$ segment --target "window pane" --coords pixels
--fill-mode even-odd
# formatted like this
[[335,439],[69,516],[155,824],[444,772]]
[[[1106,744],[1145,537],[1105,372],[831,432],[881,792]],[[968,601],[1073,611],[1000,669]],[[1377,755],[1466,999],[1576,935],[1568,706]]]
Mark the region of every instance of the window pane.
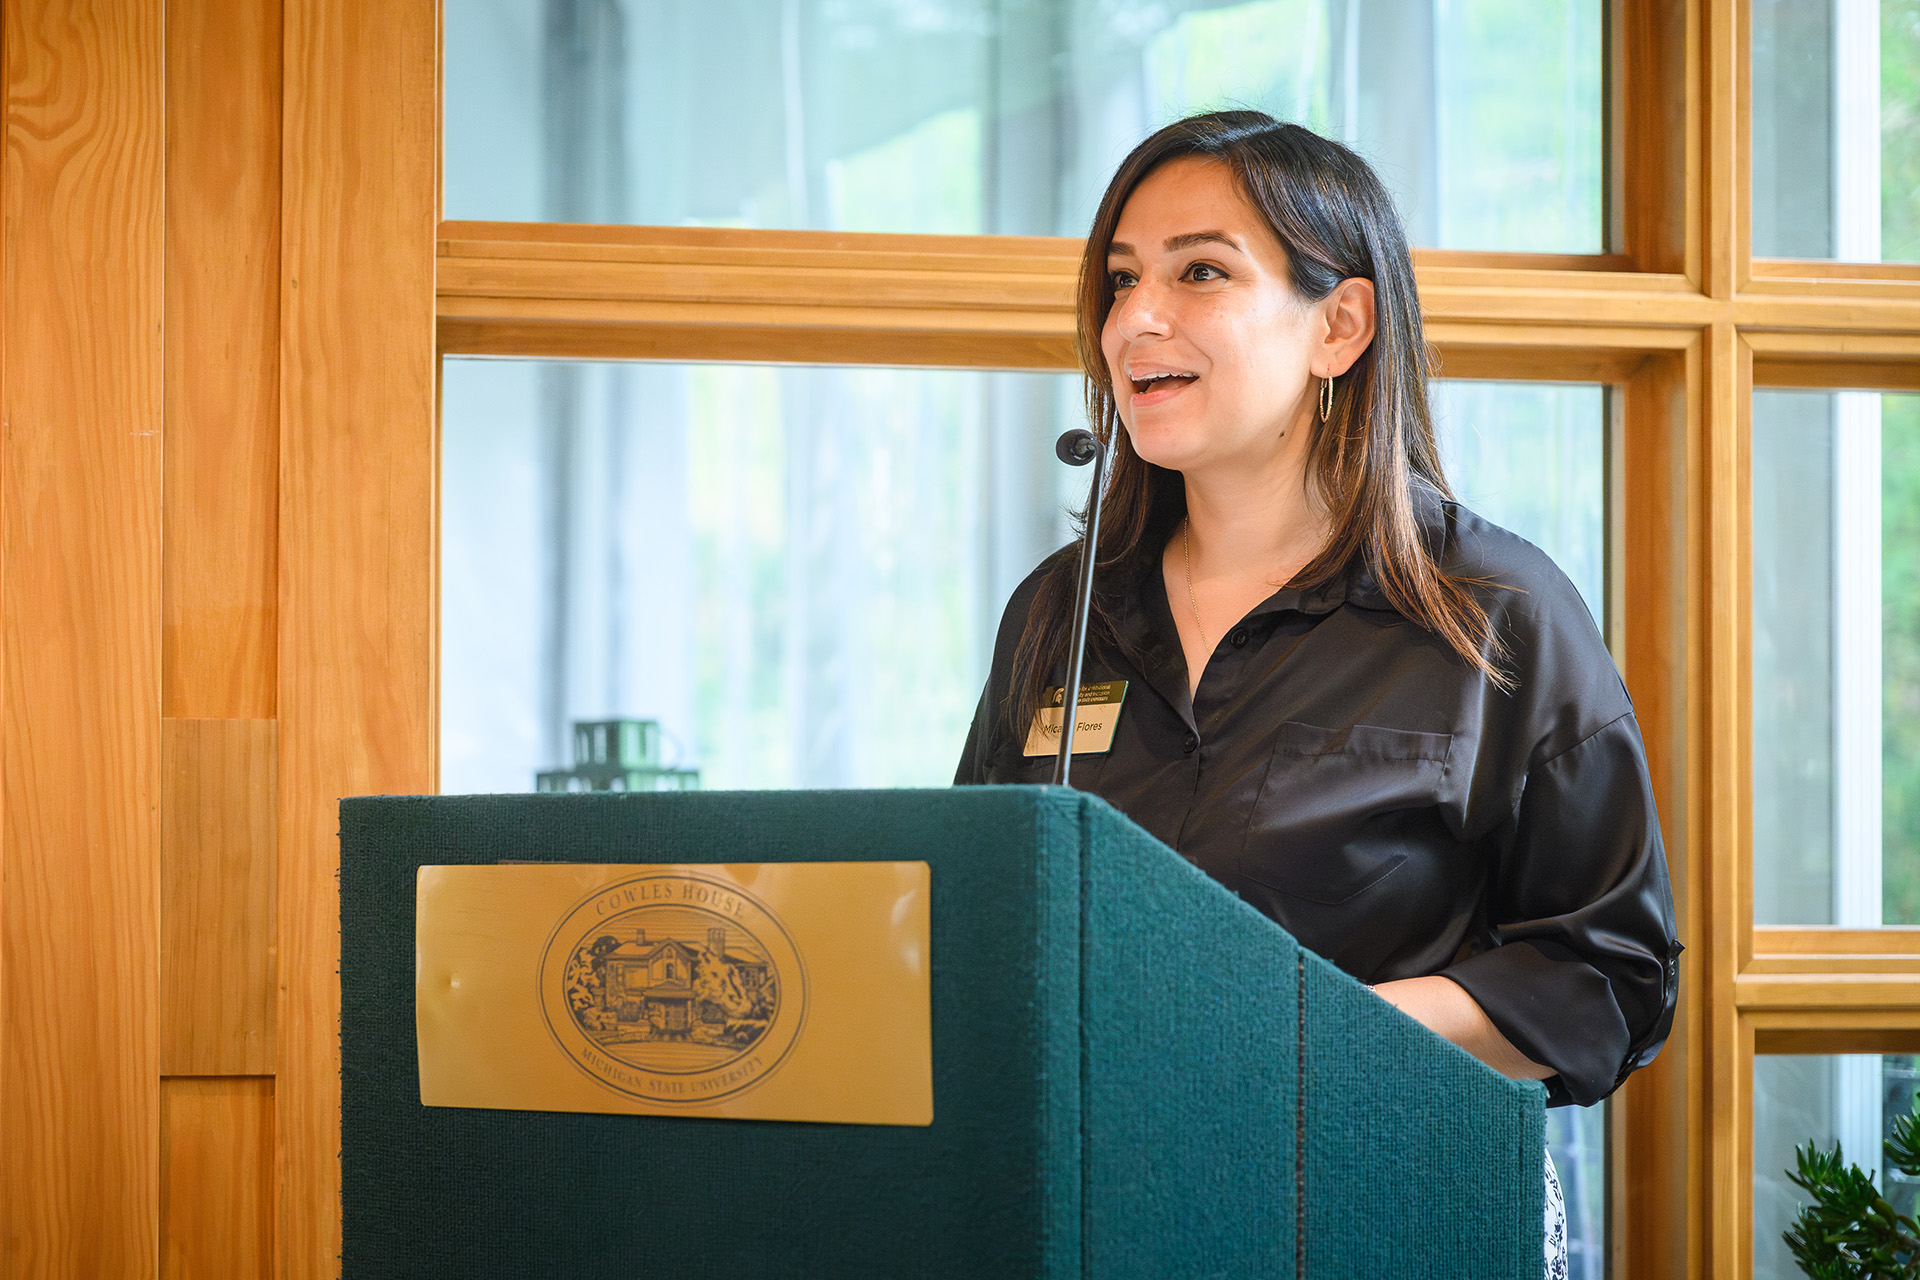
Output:
[[[1605,619],[1607,412],[1604,386],[1451,380],[1432,383],[1431,391],[1445,472],[1458,498],[1477,514],[1522,536],[1546,552],[1574,582],[1600,625]],[[1602,1280],[1606,1273],[1608,1172],[1606,1106],[1556,1108],[1548,1114],[1547,1141],[1567,1201],[1570,1280]]]
[[1165,122],[1201,108],[1252,105],[1352,142],[1380,166],[1417,244],[1517,251],[1602,251],[1602,0],[930,0],[448,0],[445,17],[445,207],[448,218],[804,228],[862,231],[1084,235],[1103,185],[1130,146]]
[[1920,261],[1920,0],[1752,0],[1753,252],[1762,257],[1829,258],[1852,261]]
[[1474,512],[1516,533],[1545,551],[1577,586],[1597,621],[1604,629],[1606,565],[1606,395],[1604,387],[1589,385],[1449,381],[1433,383],[1433,400],[1444,468],[1457,497]]
[[656,720],[661,748],[647,762],[696,770],[704,787],[947,785],[978,697],[1003,601],[1041,558],[1071,537],[1062,509],[1083,496],[1089,473],[1058,464],[1051,441],[1080,412],[1078,378],[1036,374],[708,365],[580,364],[447,360],[444,380],[442,788],[445,792],[531,791],[536,772],[571,765],[573,721]]
[[1811,1141],[1826,1151],[1837,1141],[1846,1160],[1865,1169],[1897,1210],[1911,1216],[1920,1201],[1920,1186],[1886,1163],[1882,1144],[1895,1120],[1909,1112],[1916,1089],[1916,1058],[1904,1055],[1762,1056],[1754,1058],[1753,1129],[1754,1174],[1753,1197],[1753,1280],[1804,1280],[1781,1236],[1811,1197],[1785,1176],[1796,1167],[1795,1148]]
[[[705,786],[938,785],[950,778],[1004,599],[1041,556],[1070,537],[1063,510],[1079,499],[1087,476],[1053,460],[1051,438],[1080,415],[1077,377],[947,371],[448,360],[444,396],[442,789],[453,792],[531,789],[536,771],[570,764],[572,722],[622,718],[658,720],[667,764],[699,769]],[[1433,386],[1448,474],[1467,505],[1537,543],[1563,566],[1601,617],[1604,579],[1604,390],[1587,386],[1445,382]],[[899,717],[890,698],[911,686],[916,715]]]
[[1608,1209],[1608,1104],[1604,1102],[1587,1107],[1570,1106],[1549,1110],[1546,1119],[1547,1148],[1562,1186],[1567,1222],[1568,1280],[1604,1280],[1607,1275]]
[[1760,924],[1871,926],[1920,924],[1920,397],[1863,392],[1758,391],[1753,410],[1753,696],[1755,921]]

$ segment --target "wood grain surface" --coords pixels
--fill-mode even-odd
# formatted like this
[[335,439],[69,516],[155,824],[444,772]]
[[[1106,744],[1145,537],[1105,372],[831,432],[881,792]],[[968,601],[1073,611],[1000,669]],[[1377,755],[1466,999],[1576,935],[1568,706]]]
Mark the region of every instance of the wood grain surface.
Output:
[[[1857,957],[1920,956],[1920,928],[1891,926],[1873,929],[1785,926],[1755,926],[1753,944],[1755,956],[1849,955]],[[1862,960],[1863,966],[1872,964],[1872,960]]]
[[[1691,939],[1693,847],[1688,832],[1687,595],[1692,567],[1686,544],[1688,423],[1694,411],[1689,399],[1690,373],[1700,363],[1698,335],[1687,350],[1649,357],[1623,384],[1616,489],[1618,495],[1619,657],[1645,741],[1668,855],[1683,938]],[[1666,1046],[1653,1064],[1634,1075],[1616,1098],[1617,1166],[1621,1172],[1614,1204],[1617,1256],[1628,1275],[1686,1276],[1690,1236],[1687,1206],[1694,1130],[1687,1122],[1702,1059],[1691,1003],[1683,1003]],[[1693,957],[1682,955],[1682,990],[1693,990]]]
[[[1768,1054],[1920,1054],[1920,1010],[1909,1009],[1892,1014],[1879,1010],[1854,1015],[1857,1026],[1831,1014],[1819,1015],[1820,1026],[1798,1025],[1806,1015],[1796,1018],[1795,1025],[1771,1027],[1763,1014],[1753,1014],[1756,1053]],[[1904,1022],[1905,1026],[1887,1025]]]
[[[441,350],[449,354],[555,358],[815,362],[995,368],[1072,368],[1078,241],[1004,237],[929,237],[924,256],[907,250],[912,237],[842,233],[448,222],[439,226],[437,304]],[[1713,294],[1678,271],[1625,271],[1623,255],[1586,257],[1420,251],[1414,255],[1423,313],[1434,342],[1500,353],[1520,377],[1534,377],[1531,352],[1575,345],[1646,351],[1683,348],[1716,321],[1825,354],[1920,333],[1920,281],[1893,274],[1830,282],[1814,276],[1766,277],[1739,294]],[[1647,204],[1673,200],[1657,192],[1637,202],[1642,236],[1665,224]],[[1651,252],[1664,260],[1684,253],[1656,247]]]
[[[1716,28],[1715,38],[1729,47],[1731,88],[1728,102],[1710,102],[1709,109],[1727,118],[1732,127],[1732,171],[1728,178],[1731,188],[1726,194],[1731,206],[1725,213],[1733,290],[1742,293],[1751,287],[1754,275],[1752,248],[1753,195],[1752,182],[1752,27],[1750,3],[1737,1],[1731,4],[1717,4],[1710,9],[1710,25]],[[1721,39],[1716,29],[1730,27],[1729,37]]]
[[14,0],[0,9],[0,78],[4,83],[4,367],[0,369],[0,663],[0,1120],[0,1275],[38,1280],[154,1275],[158,1254],[161,526],[163,30],[159,0],[97,5],[68,0]]
[[274,1099],[272,1077],[176,1077],[161,1081],[161,1165],[163,1186],[160,1235],[162,1280],[266,1280],[272,1273]]
[[1747,288],[1760,289],[1779,283],[1790,289],[1803,290],[1811,283],[1822,289],[1844,289],[1860,283],[1895,283],[1913,286],[1920,283],[1920,263],[1904,262],[1867,263],[1797,259],[1753,259]]
[[338,799],[346,795],[434,790],[435,587],[432,568],[436,448],[434,296],[437,149],[437,5],[434,0],[289,0],[285,8],[281,354],[278,907],[281,989],[276,1090],[278,1269],[283,1276],[309,1278],[336,1275],[339,1255]]
[[1792,352],[1762,357],[1755,342],[1754,378],[1756,387],[1820,389],[1862,388],[1911,393],[1920,390],[1920,335],[1914,335],[1900,344],[1906,350],[1836,359],[1833,355]]
[[[803,327],[792,325],[690,323],[656,315],[643,322],[602,323],[541,320],[526,322],[482,319],[471,322],[443,315],[438,327],[440,350],[447,355],[530,357],[569,360],[631,360],[808,363],[1020,370],[1077,370],[1076,342],[1070,325],[1063,321],[1039,332],[883,328]],[[712,321],[711,310],[695,319]]]
[[1704,1130],[1709,1148],[1705,1200],[1693,1219],[1707,1230],[1706,1263],[1713,1273],[1747,1275],[1751,1252],[1751,1069],[1742,1048],[1751,1044],[1752,1029],[1740,1017],[1734,989],[1752,931],[1749,861],[1751,683],[1749,673],[1751,621],[1749,423],[1752,354],[1730,322],[1709,327],[1703,355],[1703,402],[1690,416],[1688,542],[1690,553],[1688,676],[1689,761],[1687,818],[1689,916],[1695,1003],[1704,1009],[1705,1107],[1690,1114],[1690,1129]]
[[1741,288],[1749,274],[1748,211],[1750,204],[1750,167],[1746,136],[1746,104],[1741,90],[1748,80],[1742,36],[1748,0],[1696,0],[1694,23],[1699,86],[1695,94],[1699,158],[1691,168],[1702,255],[1699,279],[1703,291],[1713,298],[1730,298]]
[[166,1075],[269,1075],[275,1070],[274,1031],[277,998],[276,903],[277,743],[272,720],[168,719],[163,726],[164,765],[161,984],[161,1072]]
[[1611,170],[1618,190],[1616,205],[1622,250],[1640,271],[1679,274],[1697,282],[1700,277],[1694,213],[1698,192],[1696,127],[1700,86],[1694,47],[1698,0],[1618,0],[1608,11],[1618,30],[1612,44],[1620,56],[1608,94],[1614,142]]
[[166,433],[164,714],[184,718],[265,718],[274,715],[277,537],[281,37],[279,0],[170,0],[167,7],[165,362]]

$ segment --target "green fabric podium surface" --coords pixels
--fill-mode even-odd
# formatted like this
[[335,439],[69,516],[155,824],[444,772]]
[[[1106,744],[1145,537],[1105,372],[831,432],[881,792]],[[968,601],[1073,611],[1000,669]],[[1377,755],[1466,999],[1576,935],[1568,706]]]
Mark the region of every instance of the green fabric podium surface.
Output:
[[[1289,1277],[1539,1277],[1542,1267],[1544,1090],[1504,1079],[1386,1005],[1097,798],[1060,788],[999,787],[928,791],[365,798],[341,802],[343,1274],[347,1277]],[[422,865],[518,861],[663,863],[918,860],[930,863],[934,1124],[913,1128],[430,1108],[419,1103],[414,1010],[416,868]]]

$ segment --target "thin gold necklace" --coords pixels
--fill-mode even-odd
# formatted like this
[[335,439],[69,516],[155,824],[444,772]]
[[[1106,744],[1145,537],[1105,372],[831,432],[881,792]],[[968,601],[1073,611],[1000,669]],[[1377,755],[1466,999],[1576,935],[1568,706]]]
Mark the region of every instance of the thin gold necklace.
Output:
[[1208,645],[1207,637],[1201,622],[1193,587],[1188,531],[1190,527],[1190,517],[1184,519],[1181,530],[1183,558],[1189,601],[1196,627],[1202,641],[1203,648]]

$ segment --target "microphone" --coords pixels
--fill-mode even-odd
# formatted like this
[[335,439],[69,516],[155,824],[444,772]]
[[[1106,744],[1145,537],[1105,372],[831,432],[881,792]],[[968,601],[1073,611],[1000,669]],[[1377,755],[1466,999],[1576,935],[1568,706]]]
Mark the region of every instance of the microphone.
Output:
[[1053,776],[1054,785],[1069,786],[1069,774],[1090,605],[1100,517],[1108,462],[1108,448],[1091,431],[1076,427],[1061,434],[1056,443],[1056,456],[1069,466],[1081,466],[1092,460],[1095,465],[1088,515],[1080,549],[1079,569],[1063,699],[1063,714],[1061,738]]

